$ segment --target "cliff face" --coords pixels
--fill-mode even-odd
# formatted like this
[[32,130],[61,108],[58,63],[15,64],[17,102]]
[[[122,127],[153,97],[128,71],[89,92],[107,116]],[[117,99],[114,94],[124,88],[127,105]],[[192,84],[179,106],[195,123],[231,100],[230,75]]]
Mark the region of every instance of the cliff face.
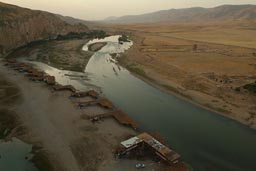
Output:
[[23,46],[31,42],[35,41],[48,39],[52,39],[59,35],[64,35],[70,32],[84,32],[88,31],[88,27],[84,25],[80,24],[75,25],[71,25],[65,22],[60,19],[54,14],[49,13],[41,11],[37,11],[6,4],[0,2],[0,56],[4,56],[3,55],[18,47]]

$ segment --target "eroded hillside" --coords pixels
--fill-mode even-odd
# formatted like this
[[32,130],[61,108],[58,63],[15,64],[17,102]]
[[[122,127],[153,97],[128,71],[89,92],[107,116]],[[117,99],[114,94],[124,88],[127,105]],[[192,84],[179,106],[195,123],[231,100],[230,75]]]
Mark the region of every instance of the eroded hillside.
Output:
[[72,25],[65,22],[59,18],[55,15],[47,12],[32,10],[11,5],[2,3],[0,1],[0,11],[1,15],[0,20],[0,56],[4,56],[3,55],[18,47],[23,46],[31,42],[40,40],[56,38],[59,35],[63,35],[67,34],[71,32],[83,32],[88,31],[88,27],[82,24]]

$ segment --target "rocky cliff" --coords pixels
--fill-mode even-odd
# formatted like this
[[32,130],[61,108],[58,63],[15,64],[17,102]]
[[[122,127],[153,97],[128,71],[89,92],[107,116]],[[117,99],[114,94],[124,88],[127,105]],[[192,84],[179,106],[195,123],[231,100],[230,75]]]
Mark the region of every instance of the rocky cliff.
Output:
[[82,24],[71,25],[62,20],[54,14],[42,11],[32,10],[11,5],[0,2],[0,57],[3,56],[14,49],[35,41],[49,39],[54,39],[59,35],[63,35],[67,34],[71,32],[84,32],[88,31],[88,27]]

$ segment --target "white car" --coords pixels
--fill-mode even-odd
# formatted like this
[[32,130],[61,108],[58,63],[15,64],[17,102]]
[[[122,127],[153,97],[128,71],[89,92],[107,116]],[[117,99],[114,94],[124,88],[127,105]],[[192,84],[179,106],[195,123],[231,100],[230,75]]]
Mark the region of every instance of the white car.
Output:
[[138,169],[140,169],[145,168],[145,164],[139,163],[138,163],[134,166]]

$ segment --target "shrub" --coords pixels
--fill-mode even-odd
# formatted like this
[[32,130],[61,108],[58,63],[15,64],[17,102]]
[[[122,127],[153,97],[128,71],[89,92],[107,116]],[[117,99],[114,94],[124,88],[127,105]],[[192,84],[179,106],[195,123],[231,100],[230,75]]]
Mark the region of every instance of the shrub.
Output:
[[127,38],[129,37],[125,35],[121,35],[123,36],[119,37],[118,41],[121,42],[129,42],[131,41]]

